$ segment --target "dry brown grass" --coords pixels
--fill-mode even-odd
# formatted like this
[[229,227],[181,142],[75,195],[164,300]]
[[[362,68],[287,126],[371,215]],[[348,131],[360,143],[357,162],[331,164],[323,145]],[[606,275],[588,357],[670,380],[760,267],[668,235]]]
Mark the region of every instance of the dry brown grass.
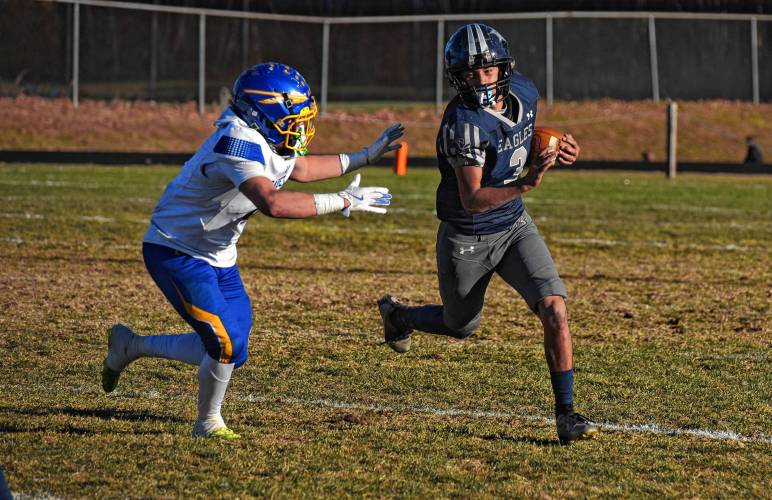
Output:
[[[210,132],[220,110],[210,105],[201,116],[192,102],[182,104],[118,101],[82,101],[77,109],[66,99],[49,99],[21,96],[14,98],[0,98],[0,149],[192,152]],[[643,151],[651,151],[658,162],[665,159],[666,103],[603,100],[559,102],[550,107],[543,105],[539,112],[539,124],[553,126],[573,134],[582,145],[582,158],[590,160],[639,160]],[[745,155],[744,137],[754,134],[762,147],[772,147],[772,104],[755,105],[736,101],[679,102],[679,160],[738,163]],[[331,107],[330,112],[319,119],[317,137],[311,145],[312,154],[355,150],[368,143],[389,123],[399,120],[407,125],[406,138],[412,156],[433,156],[438,117],[431,106],[411,105],[385,106],[362,104]]]

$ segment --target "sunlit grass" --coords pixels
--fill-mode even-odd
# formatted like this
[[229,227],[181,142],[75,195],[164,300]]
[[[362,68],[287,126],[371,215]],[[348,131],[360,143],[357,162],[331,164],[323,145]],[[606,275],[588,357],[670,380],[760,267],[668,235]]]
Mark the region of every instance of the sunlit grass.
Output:
[[[156,200],[177,169],[152,167],[68,167],[0,165],[0,309],[0,457],[13,492],[71,497],[157,496],[410,497],[767,496],[770,486],[771,310],[772,178],[682,175],[672,182],[659,175],[555,172],[527,198],[527,205],[551,249],[569,291],[570,320],[575,337],[577,408],[602,422],[629,426],[656,424],[664,428],[735,432],[749,442],[607,430],[595,440],[559,448],[549,419],[552,400],[538,322],[515,293],[496,278],[489,289],[481,329],[466,342],[417,335],[412,352],[400,357],[383,345],[375,299],[387,291],[412,304],[438,302],[434,257],[436,171],[413,169],[402,179],[383,169],[364,170],[363,184],[389,186],[395,197],[392,212],[384,217],[356,214],[349,219],[333,215],[304,222],[252,217],[240,244],[240,268],[256,314],[248,363],[236,373],[224,407],[225,419],[245,437],[236,444],[201,442],[188,437],[195,414],[196,376],[193,367],[161,360],[141,360],[125,372],[116,395],[102,395],[98,375],[105,348],[105,328],[122,319],[141,333],[188,331],[145,273],[140,254],[141,239]],[[288,184],[287,189],[339,190],[345,179],[314,185]]]

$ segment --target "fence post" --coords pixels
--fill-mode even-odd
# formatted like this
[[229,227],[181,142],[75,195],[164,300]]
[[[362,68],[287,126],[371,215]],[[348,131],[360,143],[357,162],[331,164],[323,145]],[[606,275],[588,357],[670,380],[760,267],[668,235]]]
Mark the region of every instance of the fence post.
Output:
[[206,17],[204,14],[200,14],[199,19],[199,83],[198,110],[199,114],[203,114],[205,102],[205,51],[206,37],[205,33],[206,29]]
[[149,93],[151,99],[156,99],[157,80],[158,52],[158,12],[153,11],[151,15],[150,40],[150,53],[149,62],[150,66],[149,85]]
[[667,144],[668,169],[667,176],[670,180],[676,177],[677,165],[677,102],[672,102],[668,103],[667,124],[668,135]]
[[649,46],[650,50],[650,69],[651,77],[652,97],[655,102],[659,102],[660,98],[659,92],[658,73],[658,61],[656,37],[656,29],[654,16],[649,16],[648,21]]
[[553,72],[553,21],[552,17],[548,17],[545,19],[546,25],[546,62],[545,60],[546,68],[546,84],[547,102],[548,106],[551,106],[553,102],[553,81],[554,77]]
[[756,17],[753,17],[750,22],[751,24],[751,50],[752,72],[753,100],[754,104],[759,104],[760,100],[759,93],[759,79],[758,56],[758,46],[757,23]]
[[436,57],[436,77],[435,100],[435,113],[439,115],[442,109],[443,93],[444,46],[444,20],[440,19],[437,23],[437,34]]
[[79,104],[79,55],[80,35],[79,31],[80,19],[80,4],[75,2],[73,17],[73,54],[72,97],[73,107],[77,108]]
[[327,97],[329,73],[329,50],[330,24],[329,20],[325,20],[323,27],[322,54],[321,94],[321,112],[322,114],[326,113],[327,107]]
[[[249,35],[249,22],[246,17],[242,19],[242,27],[241,61],[241,71],[252,65],[248,63]],[[243,0],[242,10],[248,13],[249,9],[248,0]]]

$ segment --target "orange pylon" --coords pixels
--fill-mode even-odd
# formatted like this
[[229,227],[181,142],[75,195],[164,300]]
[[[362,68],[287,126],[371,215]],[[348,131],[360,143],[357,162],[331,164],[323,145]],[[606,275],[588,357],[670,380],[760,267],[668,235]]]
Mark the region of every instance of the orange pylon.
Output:
[[408,143],[403,140],[399,143],[401,147],[396,151],[394,169],[393,168],[394,173],[398,176],[405,176],[407,173],[408,144]]

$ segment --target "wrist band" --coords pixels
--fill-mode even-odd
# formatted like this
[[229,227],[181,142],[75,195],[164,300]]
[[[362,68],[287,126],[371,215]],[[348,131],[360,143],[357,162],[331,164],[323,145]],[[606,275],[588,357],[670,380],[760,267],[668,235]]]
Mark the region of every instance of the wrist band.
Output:
[[343,175],[349,170],[350,166],[350,160],[349,155],[348,155],[344,153],[340,153],[339,156],[341,172],[341,175]]
[[344,199],[338,193],[318,194],[313,194],[315,207],[316,208],[317,216],[342,211],[345,207]]
[[341,160],[341,169],[343,174],[353,171],[369,164],[367,148],[364,148],[363,150],[351,153],[341,153],[339,156]]

